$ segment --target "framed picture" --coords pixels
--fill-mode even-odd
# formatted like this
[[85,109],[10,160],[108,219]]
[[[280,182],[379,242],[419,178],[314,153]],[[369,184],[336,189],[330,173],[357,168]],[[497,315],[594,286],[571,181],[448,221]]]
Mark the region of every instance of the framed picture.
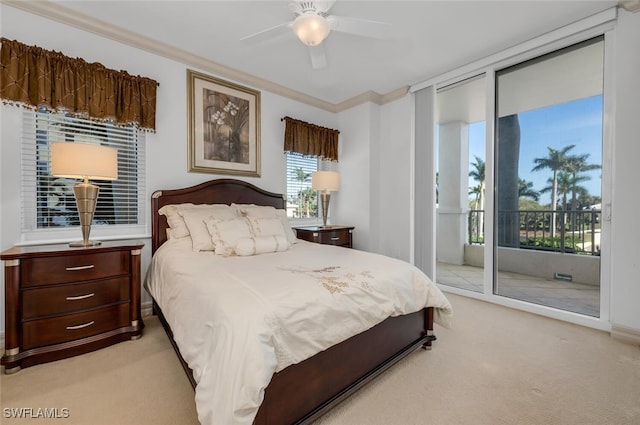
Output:
[[199,73],[191,70],[187,70],[188,110],[188,171],[239,175],[260,177],[260,92],[255,90]]

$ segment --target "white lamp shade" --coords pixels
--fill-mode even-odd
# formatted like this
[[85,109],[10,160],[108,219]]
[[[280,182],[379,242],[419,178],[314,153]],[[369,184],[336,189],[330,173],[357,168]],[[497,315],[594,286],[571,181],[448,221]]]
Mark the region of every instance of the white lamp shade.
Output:
[[72,178],[84,178],[96,180],[116,180],[118,176],[117,149],[98,145],[67,142],[55,142],[51,144],[51,167],[53,176]]
[[320,44],[328,35],[330,31],[329,22],[322,16],[312,13],[314,14],[302,14],[296,18],[293,24],[293,31],[303,43],[309,46],[315,46]]
[[337,172],[329,171],[318,171],[312,173],[312,190],[333,191],[337,191],[339,188],[339,175]]

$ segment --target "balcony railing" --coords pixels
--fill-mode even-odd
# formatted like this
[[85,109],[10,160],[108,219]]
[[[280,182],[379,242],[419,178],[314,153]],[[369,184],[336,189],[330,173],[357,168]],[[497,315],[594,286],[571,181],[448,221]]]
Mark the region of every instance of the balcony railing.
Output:
[[[589,209],[587,210],[558,210],[554,211],[546,210],[530,210],[498,211],[497,216],[497,222],[496,229],[498,245],[524,249],[533,249],[564,253],[570,253],[600,256],[600,232],[601,210]],[[468,217],[468,244],[484,244],[484,210],[470,210]],[[555,221],[555,228],[552,232],[552,225]]]

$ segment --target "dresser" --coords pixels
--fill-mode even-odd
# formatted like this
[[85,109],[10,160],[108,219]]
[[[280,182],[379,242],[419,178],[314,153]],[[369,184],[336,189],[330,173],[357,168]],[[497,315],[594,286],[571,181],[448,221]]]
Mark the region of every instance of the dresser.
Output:
[[347,247],[348,248],[352,248],[352,233],[355,227],[353,226],[329,225],[327,226],[315,226],[299,227],[295,228],[297,234],[297,238],[317,243]]
[[14,373],[24,367],[60,359],[92,351],[129,339],[138,339],[142,334],[143,324],[140,313],[141,252],[144,245],[138,241],[110,241],[94,247],[71,248],[66,244],[55,244],[14,247],[1,253],[5,274],[5,352],[1,361],[6,373]]

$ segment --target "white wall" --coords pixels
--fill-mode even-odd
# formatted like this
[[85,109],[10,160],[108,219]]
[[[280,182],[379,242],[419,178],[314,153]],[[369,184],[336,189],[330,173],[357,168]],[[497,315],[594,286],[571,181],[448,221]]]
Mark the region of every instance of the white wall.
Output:
[[372,251],[407,261],[410,261],[410,239],[411,172],[412,154],[411,150],[412,104],[412,96],[408,95],[398,100],[381,106],[379,130],[380,134],[380,141],[378,145],[379,154],[377,156],[379,160],[377,167],[379,175],[379,208],[376,212],[379,216],[377,220],[378,226],[374,228],[378,236],[378,246],[372,246]]
[[372,137],[371,130],[372,110],[378,106],[367,103],[350,109],[339,114],[340,143],[339,152],[340,190],[331,196],[336,198],[336,203],[330,205],[334,212],[332,224],[355,225],[353,236],[354,249],[369,250],[371,212],[370,197],[370,160],[371,150],[370,141]]
[[[156,134],[147,134],[147,199],[156,190],[182,187],[225,176],[187,172],[187,118],[186,65],[112,41],[102,37],[0,4],[1,35],[9,39],[15,39],[28,45],[35,45],[50,50],[62,51],[67,56],[80,57],[89,62],[99,62],[109,68],[149,77],[159,82],[157,97]],[[337,128],[338,115],[264,91],[259,87],[251,87],[261,91],[261,178],[241,178],[272,192],[284,193],[286,189],[285,158],[283,151],[284,123],[279,120],[286,115],[331,128]],[[2,105],[0,109],[1,138],[0,147],[0,249],[7,249],[20,241],[20,150],[21,112],[13,107]],[[143,275],[150,259],[150,239],[143,239],[146,245],[142,257]],[[0,296],[0,329],[4,330],[4,289]],[[354,149],[348,148],[343,153],[347,162]],[[143,301],[150,301],[144,292]],[[4,288],[4,273],[0,279]],[[362,161],[358,160],[354,166],[359,166]],[[335,222],[341,221],[336,214]]]

